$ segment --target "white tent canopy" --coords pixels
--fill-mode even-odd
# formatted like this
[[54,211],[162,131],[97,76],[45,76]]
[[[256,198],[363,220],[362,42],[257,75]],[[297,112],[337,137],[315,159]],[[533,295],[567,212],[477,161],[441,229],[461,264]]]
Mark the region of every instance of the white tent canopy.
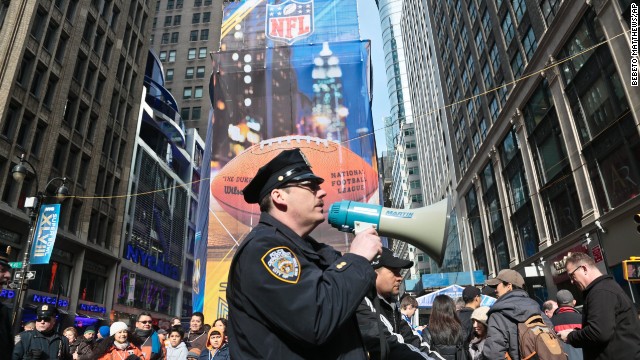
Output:
[[[419,308],[431,308],[434,300],[436,296],[441,295],[446,295],[450,297],[455,300],[461,296],[464,289],[462,286],[455,284],[417,298]],[[496,300],[495,298],[485,295],[481,295],[481,306],[491,306]]]

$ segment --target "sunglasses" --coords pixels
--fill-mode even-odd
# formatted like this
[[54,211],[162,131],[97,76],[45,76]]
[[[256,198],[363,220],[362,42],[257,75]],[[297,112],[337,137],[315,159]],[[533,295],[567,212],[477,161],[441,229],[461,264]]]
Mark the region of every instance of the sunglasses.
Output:
[[51,322],[51,317],[37,317],[37,322],[41,322],[42,321],[47,322]]
[[308,181],[303,181],[305,182],[292,183],[282,187],[283,188],[298,187],[309,191],[315,195],[321,188],[320,184],[318,182]]
[[139,323],[144,324],[150,324],[153,322],[150,320],[148,321],[138,321]]

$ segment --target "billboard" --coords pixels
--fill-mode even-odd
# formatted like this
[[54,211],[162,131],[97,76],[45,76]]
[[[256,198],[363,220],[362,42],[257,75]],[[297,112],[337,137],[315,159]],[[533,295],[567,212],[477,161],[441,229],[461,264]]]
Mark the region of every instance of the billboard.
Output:
[[[202,234],[207,234],[206,253],[202,252],[200,276],[204,278],[204,291],[194,295],[194,311],[203,310],[208,320],[227,315],[225,292],[229,266],[235,251],[246,235],[259,221],[260,212],[257,204],[246,204],[241,192],[259,168],[284,149],[299,147],[306,154],[314,172],[326,180],[322,187],[328,194],[325,200],[325,212],[332,203],[342,199],[378,203],[379,198],[377,165],[371,113],[370,70],[370,43],[359,39],[356,1],[309,0],[305,1],[249,1],[228,4],[225,10],[220,51],[213,54],[213,71],[210,81],[210,93],[213,115],[211,123],[210,168],[208,227]],[[338,232],[324,222],[310,235],[344,252],[348,249],[352,235]]]

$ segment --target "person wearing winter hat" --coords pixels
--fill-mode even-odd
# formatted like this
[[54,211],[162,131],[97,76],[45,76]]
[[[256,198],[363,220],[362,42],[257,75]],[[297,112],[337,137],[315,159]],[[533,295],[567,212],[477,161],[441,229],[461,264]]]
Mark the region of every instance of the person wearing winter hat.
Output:
[[485,340],[487,336],[487,322],[488,318],[487,314],[490,308],[486,306],[480,306],[473,311],[470,318],[472,323],[473,329],[473,336],[469,343],[469,351],[472,360],[478,360],[483,359],[482,352],[484,345]]
[[96,342],[99,342],[105,338],[109,337],[110,329],[110,327],[105,325],[106,326],[101,326],[98,331],[96,339]]
[[191,349],[190,349],[187,354],[187,360],[198,360],[201,354],[201,352],[199,348],[195,348],[195,347]]
[[210,329],[208,336],[206,344],[206,349],[202,351],[198,360],[229,360],[229,351],[227,343],[225,339],[225,330],[221,327],[215,326]]
[[183,360],[187,359],[188,351],[186,344],[183,342],[184,332],[180,326],[174,326],[169,330],[168,339],[169,344],[166,347],[166,360]]
[[90,360],[91,353],[96,343],[95,341],[96,329],[92,326],[88,326],[85,330],[82,337],[79,338],[80,341],[77,347],[75,352],[73,354],[73,358],[76,360]]
[[141,360],[145,358],[140,348],[135,345],[132,341],[132,335],[128,329],[128,325],[123,322],[114,322],[109,329],[109,336],[97,345],[91,355],[91,359],[104,360]]

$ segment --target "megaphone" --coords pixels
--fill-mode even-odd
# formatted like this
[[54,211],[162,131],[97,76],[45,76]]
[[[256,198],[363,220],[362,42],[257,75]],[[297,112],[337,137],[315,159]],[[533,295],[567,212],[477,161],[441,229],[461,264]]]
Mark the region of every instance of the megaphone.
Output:
[[449,196],[446,199],[426,207],[411,209],[398,209],[386,208],[382,206],[352,201],[341,201],[330,205],[328,220],[329,224],[340,231],[357,233],[368,227],[374,227],[380,236],[385,236],[406,242],[418,248],[426,253],[441,267],[446,247],[451,207]]

